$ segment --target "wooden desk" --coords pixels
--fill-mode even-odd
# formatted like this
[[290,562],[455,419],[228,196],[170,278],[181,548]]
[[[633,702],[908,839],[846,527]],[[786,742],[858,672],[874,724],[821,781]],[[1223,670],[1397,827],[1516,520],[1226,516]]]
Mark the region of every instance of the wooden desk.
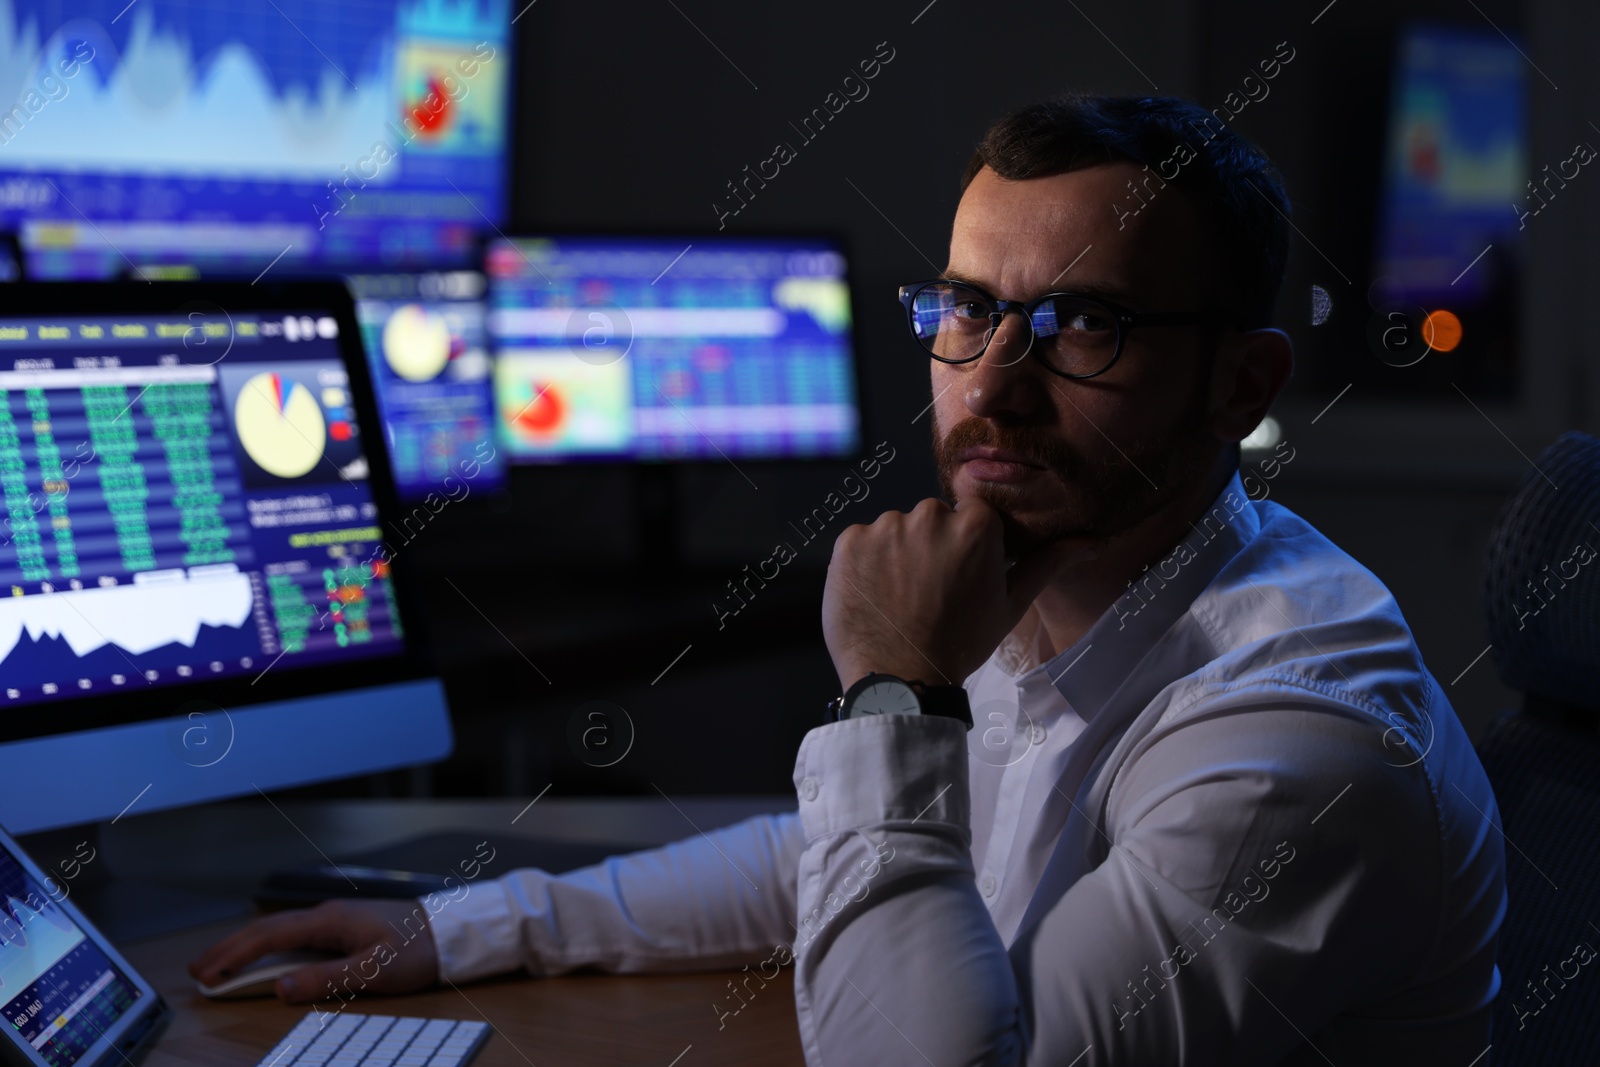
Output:
[[[720,1020],[712,1004],[726,1004],[728,973],[626,977],[590,975],[543,979],[505,978],[407,996],[358,998],[347,1010],[369,1013],[488,1020],[496,1031],[472,1062],[472,1067],[632,1067],[803,1066],[789,968],[757,990],[740,1014]],[[271,998],[237,1001],[210,1001],[199,994],[185,969],[188,960],[239,924],[229,922],[120,946],[128,958],[172,1006],[176,1016],[146,1061],[149,1067],[218,1067],[254,1065],[309,1009],[287,1006]]]

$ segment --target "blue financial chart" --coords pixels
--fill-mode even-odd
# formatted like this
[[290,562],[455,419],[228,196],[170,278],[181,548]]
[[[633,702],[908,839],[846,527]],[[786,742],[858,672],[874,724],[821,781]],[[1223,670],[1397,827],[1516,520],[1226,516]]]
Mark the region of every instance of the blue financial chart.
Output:
[[39,276],[105,276],[152,264],[199,263],[207,270],[259,271],[281,253],[283,265],[472,262],[478,232],[505,220],[507,192],[505,162],[511,65],[508,0],[295,0],[243,5],[230,0],[45,2],[0,0],[0,227],[19,229],[31,269]]
[[855,376],[851,297],[845,253],[835,240],[819,237],[701,235],[690,238],[599,235],[551,235],[498,240],[488,246],[488,331],[495,351],[494,378],[497,429],[512,463],[545,463],[603,459],[658,461],[803,458],[849,455],[859,447],[861,429]]

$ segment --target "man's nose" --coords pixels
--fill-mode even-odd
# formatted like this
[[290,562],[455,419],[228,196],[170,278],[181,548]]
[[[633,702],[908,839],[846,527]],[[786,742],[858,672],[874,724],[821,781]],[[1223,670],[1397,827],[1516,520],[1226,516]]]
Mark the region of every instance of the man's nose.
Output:
[[973,363],[965,382],[964,398],[970,413],[981,418],[1026,417],[1036,412],[1047,399],[1037,372],[1043,370],[1031,356],[1031,346],[1035,342],[1030,326],[1020,313],[1007,312],[995,328],[982,357]]

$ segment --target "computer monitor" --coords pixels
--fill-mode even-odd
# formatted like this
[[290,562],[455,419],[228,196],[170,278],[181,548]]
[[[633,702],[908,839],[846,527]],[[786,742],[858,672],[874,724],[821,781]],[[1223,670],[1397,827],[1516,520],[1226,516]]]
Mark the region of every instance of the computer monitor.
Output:
[[524,235],[492,242],[487,251],[490,335],[495,346],[495,405],[500,438],[512,462],[792,459],[848,456],[859,449],[861,433],[847,260],[841,241],[830,237],[695,235],[671,236],[557,235]]
[[452,740],[441,685],[429,672],[399,533],[388,526],[397,509],[352,302],[342,283],[25,283],[11,288],[0,321],[0,490],[6,506],[0,553],[0,825],[26,832],[434,760],[448,753]]
[[358,274],[349,277],[388,444],[397,490],[405,502],[443,505],[504,491],[507,465],[495,437],[491,383],[491,360],[485,329],[485,276],[477,270]]
[[200,264],[203,273],[254,276],[270,265],[291,269],[297,264],[468,265],[477,254],[479,234],[503,222],[507,208],[507,141],[512,59],[509,0],[293,0],[241,5],[234,0],[171,0],[167,2],[2,0],[0,36],[12,99],[0,101],[0,229],[20,229],[32,278],[106,278],[151,266]]
[[1516,393],[1520,326],[1517,316],[1523,242],[1526,230],[1546,222],[1538,217],[1547,200],[1558,197],[1591,150],[1579,145],[1577,161],[1567,159],[1529,180],[1526,99],[1527,63],[1514,44],[1489,27],[1419,24],[1407,27],[1397,39],[1381,182],[1373,283],[1368,294],[1375,313],[1370,331],[1385,364],[1411,373],[1380,375],[1370,386],[1411,395],[1426,390],[1451,398],[1459,391],[1506,400]]

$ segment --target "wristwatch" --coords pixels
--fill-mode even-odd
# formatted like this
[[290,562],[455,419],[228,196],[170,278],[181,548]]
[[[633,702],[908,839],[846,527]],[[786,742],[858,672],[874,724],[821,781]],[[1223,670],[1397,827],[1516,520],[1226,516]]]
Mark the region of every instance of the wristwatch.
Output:
[[829,722],[882,714],[916,714],[939,715],[960,720],[970,731],[973,723],[967,691],[960,685],[928,685],[919,681],[908,681],[890,674],[871,672],[855,683],[843,695],[830,701],[826,718]]

